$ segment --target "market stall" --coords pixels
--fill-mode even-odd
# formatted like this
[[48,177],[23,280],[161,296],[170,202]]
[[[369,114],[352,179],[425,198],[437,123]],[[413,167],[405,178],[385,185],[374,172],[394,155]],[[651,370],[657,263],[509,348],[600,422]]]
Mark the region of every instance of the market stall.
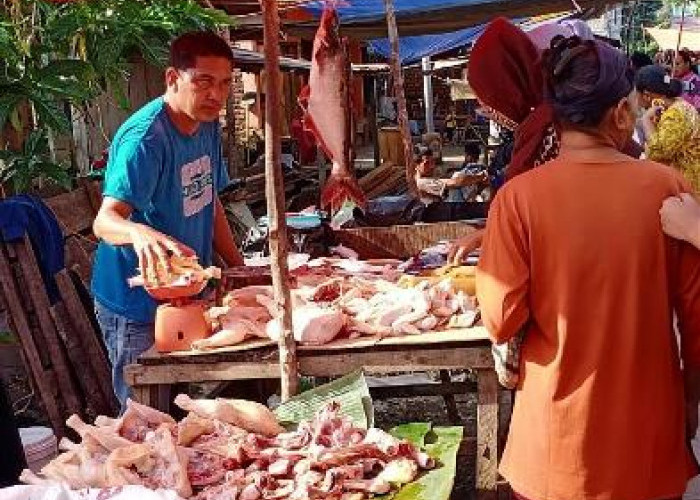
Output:
[[[499,456],[499,438],[505,434],[500,424],[502,413],[511,411],[507,405],[498,403],[505,398],[499,398],[500,390],[494,370],[489,340],[483,328],[476,328],[432,333],[421,337],[411,336],[394,338],[346,340],[323,346],[300,346],[297,351],[300,374],[321,377],[339,377],[361,368],[367,373],[384,374],[437,370],[474,370],[477,378],[477,400],[476,475],[477,499],[495,498],[498,485],[497,461]],[[161,354],[152,350],[145,354],[138,363],[127,368],[126,375],[140,401],[155,407],[167,404],[171,399],[171,388],[174,384],[186,382],[229,381],[267,378],[274,379],[279,378],[278,350],[272,341],[257,340],[246,344],[203,353],[179,353]]]

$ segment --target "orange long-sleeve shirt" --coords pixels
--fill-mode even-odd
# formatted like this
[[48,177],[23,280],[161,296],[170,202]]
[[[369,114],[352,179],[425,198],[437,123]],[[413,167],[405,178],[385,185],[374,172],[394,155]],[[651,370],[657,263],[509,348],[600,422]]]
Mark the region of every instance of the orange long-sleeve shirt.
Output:
[[527,324],[522,352],[521,373],[508,440],[500,470],[516,492],[532,500],[646,500],[679,497],[694,470],[685,439],[684,390],[677,343],[672,326],[674,308],[679,318],[683,361],[689,366],[700,367],[700,251],[663,235],[658,212],[664,198],[689,189],[684,180],[672,169],[652,162],[574,163],[556,160],[508,182],[497,195],[490,210],[477,276],[477,288],[483,319],[495,342],[506,342]]

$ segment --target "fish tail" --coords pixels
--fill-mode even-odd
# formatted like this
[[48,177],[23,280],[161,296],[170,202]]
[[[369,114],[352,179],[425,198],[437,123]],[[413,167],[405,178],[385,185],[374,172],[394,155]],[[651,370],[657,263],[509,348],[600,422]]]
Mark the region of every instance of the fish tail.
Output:
[[348,176],[335,176],[331,174],[324,187],[321,194],[321,207],[328,208],[333,212],[338,211],[345,201],[352,201],[357,205],[364,208],[368,202],[366,196],[355,179]]

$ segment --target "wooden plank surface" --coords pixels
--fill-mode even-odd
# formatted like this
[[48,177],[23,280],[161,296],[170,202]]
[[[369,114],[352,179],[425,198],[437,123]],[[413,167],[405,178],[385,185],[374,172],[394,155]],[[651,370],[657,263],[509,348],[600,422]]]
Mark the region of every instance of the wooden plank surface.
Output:
[[64,234],[79,233],[85,231],[91,230],[93,221],[96,214],[92,207],[90,197],[85,186],[80,186],[75,190],[44,200],[54,213],[59,221]]
[[299,352],[300,373],[311,376],[328,377],[343,375],[358,369],[364,369],[367,374],[381,374],[448,369],[490,369],[493,365],[490,347],[432,348],[426,348],[421,349],[397,350],[388,352],[348,351],[336,354],[322,353]]
[[407,346],[425,346],[445,344],[469,344],[489,341],[489,337],[485,327],[478,326],[473,328],[459,329],[452,329],[436,332],[429,332],[419,335],[409,335],[383,338],[378,336],[370,337],[363,337],[356,339],[341,339],[319,346],[299,346],[299,351],[330,351],[356,349],[364,349],[372,347]]
[[78,397],[78,393],[72,379],[67,358],[64,352],[54,323],[50,313],[50,304],[29,237],[25,235],[24,240],[13,243],[22,272],[26,281],[24,285],[28,287],[30,296],[44,336],[47,344],[45,347],[50,354],[52,363],[67,412],[72,413],[80,413],[82,405]]
[[277,342],[267,339],[250,339],[236,345],[200,351],[181,351],[165,353],[160,353],[153,347],[143,353],[139,359],[145,363],[152,361],[161,361],[173,362],[182,360],[187,358],[204,360],[209,357],[234,353],[239,353],[262,348],[273,347],[277,345]]
[[84,348],[69,321],[65,306],[61,301],[51,306],[50,311],[58,332],[65,346],[68,357],[74,369],[77,373],[77,380],[81,387],[84,398],[93,418],[99,415],[112,415],[115,409],[105,400],[99,386],[99,379],[88,362]]
[[[431,332],[420,335],[406,335],[399,337],[363,337],[356,339],[340,339],[320,346],[299,345],[298,350],[307,352],[325,352],[354,350],[374,348],[389,348],[407,346],[428,346],[444,344],[457,344],[476,345],[489,341],[488,331],[482,326],[477,326],[473,328],[457,328],[436,332]],[[202,351],[183,351],[164,353],[159,353],[154,347],[143,353],[139,359],[145,363],[192,359],[203,358],[238,353],[275,346],[276,342],[265,339],[250,339],[235,345]]]
[[72,332],[77,335],[79,341],[84,348],[87,356],[87,361],[96,377],[103,399],[114,412],[118,409],[117,402],[114,395],[111,382],[112,378],[110,365],[98,337],[101,333],[95,330],[84,308],[70,276],[64,268],[54,276],[69,320],[73,327]]
[[[325,377],[340,376],[362,368],[368,373],[381,374],[448,369],[492,369],[493,363],[489,346],[472,347],[434,346],[426,346],[420,349],[405,348],[388,351],[378,351],[374,349],[349,351],[334,353],[314,351],[299,351],[299,372],[305,375]],[[139,363],[128,366],[125,370],[126,381],[131,385],[166,384],[189,382],[240,380],[262,378],[279,378],[279,370],[276,349],[257,360],[252,361],[241,358],[234,360],[207,361],[193,362],[191,357],[185,364],[178,358],[161,358],[161,364],[151,364]],[[245,353],[251,351],[242,351],[237,354]]]
[[126,381],[131,387],[159,384],[171,384],[189,382],[246,380],[255,379],[279,379],[279,365],[276,359],[262,363],[247,363],[243,362],[237,363],[226,362],[199,364],[183,364],[175,362],[171,364],[151,365],[132,364],[126,367],[124,372]]
[[57,402],[53,397],[51,387],[54,382],[52,378],[46,375],[37,346],[32,334],[25,312],[22,306],[9,262],[3,250],[4,245],[0,245],[0,278],[4,299],[7,305],[15,332],[20,340],[24,355],[28,363],[28,367],[45,408],[52,426],[58,436],[63,436],[65,432],[64,420]]

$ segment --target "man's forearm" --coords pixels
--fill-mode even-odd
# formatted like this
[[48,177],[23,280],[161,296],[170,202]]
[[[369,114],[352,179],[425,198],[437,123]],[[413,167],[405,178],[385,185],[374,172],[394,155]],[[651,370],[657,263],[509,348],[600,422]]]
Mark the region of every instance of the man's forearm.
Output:
[[224,261],[228,266],[240,266],[244,264],[243,258],[236,245],[234,236],[225,214],[224,208],[218,197],[215,202],[214,229],[214,238],[213,245],[216,252]]
[[110,244],[118,246],[133,244],[133,232],[138,229],[139,224],[128,219],[113,211],[107,210],[100,210],[97,215],[93,224],[93,231],[96,237]]

